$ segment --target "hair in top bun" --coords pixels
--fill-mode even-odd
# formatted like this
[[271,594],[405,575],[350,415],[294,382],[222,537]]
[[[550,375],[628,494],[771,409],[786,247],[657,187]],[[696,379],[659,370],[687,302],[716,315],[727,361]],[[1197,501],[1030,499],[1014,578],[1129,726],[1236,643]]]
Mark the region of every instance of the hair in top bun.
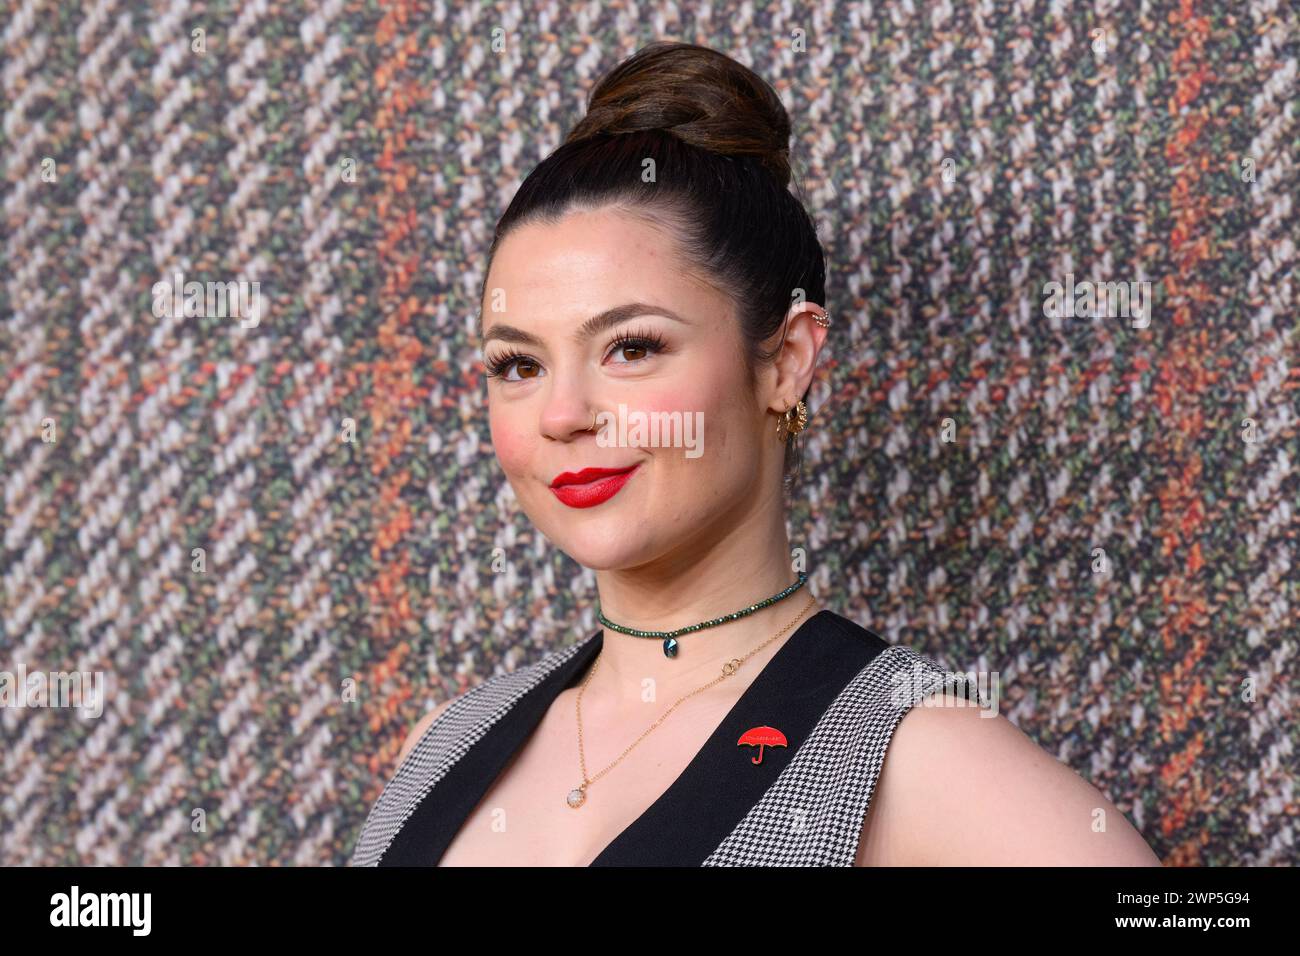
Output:
[[[812,221],[800,200],[791,192],[790,119],[778,95],[759,75],[719,51],[688,43],[659,42],[648,45],[611,69],[591,90],[587,112],[561,144],[527,176],[497,224],[480,293],[482,303],[491,262],[501,243],[515,228],[535,220],[554,222],[571,211],[615,204],[657,222],[672,232],[688,265],[731,296],[736,307],[749,383],[756,386],[756,369],[779,354],[785,317],[796,300],[825,303],[825,258]],[[786,444],[785,491],[790,493],[800,465],[797,435]],[[643,177],[647,159],[653,160],[654,177]]]
[[612,69],[596,85],[589,98],[587,114],[569,134],[566,144],[603,133],[619,134],[652,130],[665,130],[684,142],[723,156],[754,157],[785,187],[792,181],[789,151],[791,127],[787,112],[777,93],[755,73],[718,51],[685,43],[658,43],[647,46]]

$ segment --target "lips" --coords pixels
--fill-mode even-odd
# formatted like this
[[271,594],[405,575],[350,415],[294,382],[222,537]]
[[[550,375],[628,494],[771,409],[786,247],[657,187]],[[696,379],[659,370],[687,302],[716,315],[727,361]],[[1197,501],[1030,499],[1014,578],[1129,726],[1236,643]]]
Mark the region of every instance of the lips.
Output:
[[600,468],[585,468],[577,472],[564,472],[556,476],[549,487],[562,503],[575,508],[593,507],[613,497],[624,485],[640,465],[639,464],[620,469]]

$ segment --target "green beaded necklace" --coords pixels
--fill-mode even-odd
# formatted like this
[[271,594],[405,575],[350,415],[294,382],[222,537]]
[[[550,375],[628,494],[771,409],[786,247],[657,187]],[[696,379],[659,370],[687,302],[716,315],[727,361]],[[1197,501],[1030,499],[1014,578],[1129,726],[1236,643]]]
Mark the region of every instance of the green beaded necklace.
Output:
[[602,625],[614,631],[636,637],[662,639],[664,655],[671,659],[677,657],[678,647],[678,636],[732,621],[748,615],[776,603],[792,594],[806,583],[807,575],[800,572],[797,582],[775,595],[740,611],[711,620],[670,631],[648,631],[629,628],[614,623],[606,618],[601,611],[598,601],[598,619]]

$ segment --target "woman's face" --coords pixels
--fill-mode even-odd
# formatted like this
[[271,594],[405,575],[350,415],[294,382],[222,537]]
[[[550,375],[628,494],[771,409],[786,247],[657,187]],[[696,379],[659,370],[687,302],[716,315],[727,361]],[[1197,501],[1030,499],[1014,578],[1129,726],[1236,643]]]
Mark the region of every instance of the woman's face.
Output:
[[[746,379],[739,328],[731,299],[686,271],[665,231],[625,213],[607,209],[571,213],[556,224],[532,223],[518,228],[501,243],[491,267],[482,306],[485,367],[500,373],[488,378],[489,417],[495,453],[522,507],[537,528],[578,563],[597,570],[634,568],[716,539],[756,504],[766,486],[778,497],[783,448]],[[558,475],[593,469],[631,469],[625,476],[552,489]],[[583,323],[627,305],[634,305],[588,336]],[[610,412],[592,430],[593,414]]]

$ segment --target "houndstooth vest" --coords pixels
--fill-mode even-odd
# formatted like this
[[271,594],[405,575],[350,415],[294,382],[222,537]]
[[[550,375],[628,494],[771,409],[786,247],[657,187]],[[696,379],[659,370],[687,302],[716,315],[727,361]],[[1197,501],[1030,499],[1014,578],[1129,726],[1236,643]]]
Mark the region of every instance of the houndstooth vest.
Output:
[[[963,675],[946,673],[929,657],[902,645],[892,645],[851,621],[825,609],[803,623],[770,660],[676,783],[595,860],[592,865],[853,866],[862,826],[890,739],[904,714],[925,695],[942,690],[979,702]],[[435,865],[458,828],[555,697],[598,653],[603,631],[582,641],[547,653],[535,664],[487,679],[460,697],[432,723],[383,789],[364,822],[351,865]],[[738,736],[759,725],[791,734],[787,747],[767,747],[757,766]]]

